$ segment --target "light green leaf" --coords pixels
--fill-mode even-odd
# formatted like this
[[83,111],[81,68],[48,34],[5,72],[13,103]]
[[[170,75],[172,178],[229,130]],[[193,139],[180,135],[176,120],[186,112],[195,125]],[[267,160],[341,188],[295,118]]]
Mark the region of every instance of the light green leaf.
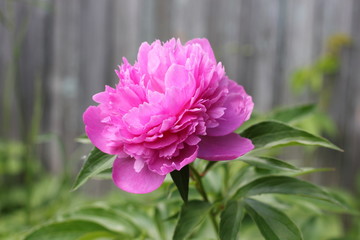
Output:
[[82,135],[76,138],[75,141],[79,143],[86,144],[91,144],[91,142],[87,135],[85,134],[83,135]]
[[[304,210],[304,211],[308,216],[312,215],[316,215],[321,216],[323,210],[334,213],[343,213],[354,214],[354,215],[358,214],[356,208],[349,206],[349,204],[341,202],[337,199],[338,203],[333,203],[328,201],[296,195],[286,195],[282,194],[280,195],[276,195],[276,200],[280,202],[289,206],[295,206],[299,208]],[[338,202],[342,203],[340,206]]]
[[[229,188],[227,192],[227,196],[232,196],[242,187],[257,179],[270,176],[274,177],[275,176],[282,176],[295,177],[313,173],[320,172],[328,171],[332,171],[334,169],[320,168],[300,168],[297,170],[283,170],[285,171],[269,170],[273,167],[268,167],[268,169],[264,168],[258,168],[254,166],[249,165],[245,165],[245,166],[238,170],[235,175],[232,181],[233,183]],[[242,157],[238,159],[241,160]]]
[[108,168],[104,170],[92,177],[94,179],[98,179],[102,180],[107,179],[112,179],[112,167]]
[[221,214],[220,229],[220,239],[223,240],[234,240],[238,239],[238,236],[241,222],[244,216],[244,206],[242,202],[238,200],[232,200],[227,203],[227,204]]
[[307,167],[303,168],[299,168],[301,169],[297,172],[295,172],[291,174],[289,174],[289,176],[293,176],[293,177],[305,175],[319,172],[325,172],[334,171],[334,168],[312,168]]
[[101,231],[97,232],[92,232],[84,235],[77,239],[78,240],[121,240],[130,240],[131,238],[129,237],[116,235],[112,233],[108,232]]
[[77,177],[73,186],[73,190],[75,190],[85,183],[88,179],[109,168],[112,166],[115,156],[104,153],[95,147],[90,153],[86,160]]
[[238,190],[234,196],[234,198],[254,196],[255,195],[276,193],[281,194],[288,194],[299,195],[323,200],[328,201],[334,203],[338,202],[322,189],[319,187],[310,183],[292,177],[284,176],[267,176],[265,177],[259,178],[245,185]]
[[300,171],[300,169],[290,164],[275,158],[267,157],[257,157],[247,156],[243,156],[238,159],[248,164],[258,168],[271,170],[282,171],[288,171],[295,172]]
[[55,240],[76,240],[81,237],[89,233],[102,231],[103,232],[110,232],[106,228],[98,224],[94,223],[90,221],[78,220],[72,220],[68,221],[60,222],[46,225],[31,233],[24,240],[50,240],[48,239]]
[[182,240],[187,239],[198,225],[205,219],[206,215],[210,212],[211,208],[211,204],[207,202],[197,200],[193,200],[188,202],[184,204],[180,212],[180,215],[179,220],[176,226],[173,238],[173,240]]
[[137,227],[125,216],[117,212],[110,208],[102,207],[88,207],[82,208],[63,216],[68,219],[84,220],[88,220],[101,225],[112,231],[129,235],[134,236],[140,233],[141,230]]
[[302,105],[288,108],[284,108],[276,110],[270,115],[270,118],[279,121],[287,123],[293,123],[298,121],[312,113],[313,113],[316,108],[316,105],[312,104],[305,104],[307,105]]
[[290,145],[312,145],[325,147],[336,150],[343,151],[342,150],[327,140],[323,138],[309,133],[300,129],[298,129],[283,123],[275,121],[264,121],[257,124],[253,125],[245,130],[240,134],[243,137],[250,139],[257,149],[262,148],[269,148],[277,146]]
[[253,199],[245,199],[245,206],[246,210],[258,227],[260,231],[266,240],[303,240],[300,230],[298,228],[289,217],[279,210],[261,202],[257,201]]

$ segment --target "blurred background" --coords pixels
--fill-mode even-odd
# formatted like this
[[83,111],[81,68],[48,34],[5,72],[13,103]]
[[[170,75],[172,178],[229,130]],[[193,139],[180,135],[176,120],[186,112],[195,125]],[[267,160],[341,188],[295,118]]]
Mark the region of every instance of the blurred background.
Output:
[[[343,149],[343,154],[332,151],[300,152],[295,147],[285,155],[304,160],[304,164],[336,168],[335,172],[317,175],[315,181],[337,187],[358,195],[360,157],[360,1],[353,0],[174,0],[0,0],[0,194],[0,217],[23,207],[31,211],[32,205],[41,204],[46,197],[38,197],[70,185],[82,164],[81,158],[92,147],[79,144],[75,139],[84,133],[82,114],[88,106],[93,104],[92,95],[103,90],[105,83],[113,87],[117,81],[114,71],[124,55],[133,64],[140,42],[159,40],[165,41],[173,37],[180,38],[183,43],[192,38],[205,37],[211,42],[218,60],[224,64],[228,76],[244,86],[247,92],[253,96],[256,113],[263,114],[276,107],[307,103],[318,103],[317,113],[302,125],[308,130],[326,136]],[[95,195],[101,195],[111,185],[95,183],[83,189]],[[30,196],[40,199],[27,202]],[[41,186],[37,194],[34,184]]]

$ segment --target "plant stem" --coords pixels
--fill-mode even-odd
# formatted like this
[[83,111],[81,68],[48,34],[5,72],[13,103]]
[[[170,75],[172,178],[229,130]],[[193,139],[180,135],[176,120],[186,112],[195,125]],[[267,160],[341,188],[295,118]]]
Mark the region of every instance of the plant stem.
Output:
[[205,168],[205,169],[201,174],[202,177],[205,176],[208,171],[218,162],[216,161],[209,161]]
[[[202,182],[202,177],[194,167],[190,164],[189,166],[194,179],[196,183],[196,185],[195,185],[197,190],[200,194],[204,200],[204,201],[209,202],[209,199],[206,192]],[[217,235],[218,231],[219,231],[217,222],[215,218],[215,214],[212,210],[210,213],[210,218],[213,225],[214,229]]]

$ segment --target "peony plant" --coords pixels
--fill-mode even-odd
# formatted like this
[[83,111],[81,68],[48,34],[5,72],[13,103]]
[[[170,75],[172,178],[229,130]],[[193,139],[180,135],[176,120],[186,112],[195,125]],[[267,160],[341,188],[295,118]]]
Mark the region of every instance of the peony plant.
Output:
[[[61,218],[34,230],[27,236],[25,240],[46,239],[80,240],[87,239],[215,239],[228,240],[243,239],[296,240],[311,239],[299,229],[306,229],[313,225],[302,221],[299,214],[292,218],[289,210],[291,206],[306,207],[300,213],[311,216],[311,210],[316,209],[316,216],[324,209],[339,212],[348,212],[350,207],[323,188],[297,178],[301,175],[327,170],[311,168],[299,168],[275,157],[273,153],[288,145],[303,145],[318,146],[342,151],[328,140],[295,127],[296,123],[312,113],[316,107],[311,104],[276,110],[266,115],[250,117],[254,106],[252,99],[241,86],[227,76],[221,63],[217,62],[208,39],[193,39],[183,44],[175,38],[163,43],[159,41],[141,44],[136,62],[132,65],[124,58],[123,63],[116,72],[119,81],[115,87],[106,86],[104,91],[93,96],[98,105],[88,107],[83,116],[86,136],[80,140],[92,143],[95,147],[88,156],[74,183],[73,190],[77,189],[91,178],[99,176],[110,176],[117,187],[127,192],[143,194],[153,192],[147,197],[140,196],[127,202],[125,197],[117,199],[122,204],[86,206],[66,214]],[[259,230],[253,235],[249,233],[255,224]],[[154,224],[146,225],[151,218]],[[167,177],[169,173],[174,184]],[[140,204],[138,199],[145,199]]]

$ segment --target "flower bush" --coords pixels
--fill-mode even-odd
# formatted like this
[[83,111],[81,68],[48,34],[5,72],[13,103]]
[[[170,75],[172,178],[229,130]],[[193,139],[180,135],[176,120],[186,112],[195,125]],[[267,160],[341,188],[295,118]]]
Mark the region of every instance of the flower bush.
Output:
[[141,44],[136,62],[131,66],[124,57],[123,63],[116,72],[120,82],[114,88],[107,86],[104,92],[96,94],[93,98],[100,105],[89,107],[83,116],[87,134],[92,143],[103,152],[117,156],[113,165],[113,179],[116,185],[123,190],[134,193],[148,193],[159,187],[167,174],[175,170],[180,170],[186,165],[194,161],[197,157],[212,161],[236,159],[254,148],[250,140],[233,133],[243,122],[249,119],[254,105],[251,98],[240,85],[228,78],[221,63],[217,62],[211,47],[207,39],[194,39],[182,45],[180,40],[172,39],[162,44],[158,39],[150,45],[146,42]]

